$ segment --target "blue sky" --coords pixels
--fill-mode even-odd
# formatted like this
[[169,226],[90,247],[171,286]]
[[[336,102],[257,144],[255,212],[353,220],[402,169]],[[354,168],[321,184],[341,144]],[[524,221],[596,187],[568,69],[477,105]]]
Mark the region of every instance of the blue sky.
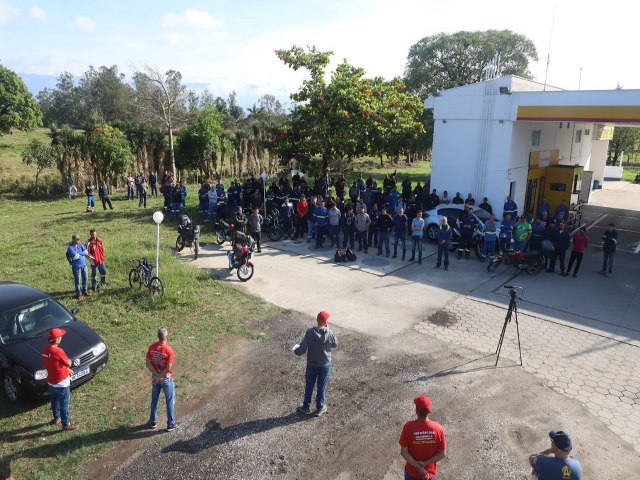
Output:
[[636,32],[640,2],[629,0],[592,1],[556,0],[523,1],[519,0],[323,0],[256,0],[168,1],[158,0],[48,1],[0,0],[0,63],[22,74],[57,75],[65,70],[80,76],[89,66],[116,65],[129,77],[133,69],[147,64],[163,70],[172,68],[181,71],[186,82],[205,83],[215,95],[225,96],[234,89],[246,105],[268,92],[285,100],[305,76],[302,72],[293,72],[277,60],[272,51],[294,45],[315,44],[320,50],[334,50],[336,62],[346,57],[353,64],[365,68],[368,74],[389,77],[402,75],[409,47],[422,37],[444,31],[499,29],[507,28],[530,37],[538,48],[540,61],[531,68],[537,80],[544,80],[547,53],[551,44],[551,61],[547,83],[577,90],[582,67],[581,89],[613,89],[618,82],[625,88],[640,88],[640,68],[631,53],[637,43]]

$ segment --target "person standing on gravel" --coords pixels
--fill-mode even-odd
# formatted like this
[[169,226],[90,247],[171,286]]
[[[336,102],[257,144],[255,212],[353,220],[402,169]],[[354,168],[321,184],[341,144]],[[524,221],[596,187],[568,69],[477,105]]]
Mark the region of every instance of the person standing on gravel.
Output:
[[582,480],[582,472],[580,462],[569,454],[572,449],[572,443],[568,434],[562,431],[552,431],[548,434],[551,440],[551,447],[538,454],[529,455],[529,463],[533,469],[533,473],[531,478],[536,478],[539,480]]
[[300,344],[294,346],[292,350],[295,355],[301,356],[307,353],[307,365],[306,369],[304,403],[296,410],[309,416],[312,412],[310,406],[315,385],[317,382],[316,408],[315,416],[319,417],[328,411],[325,402],[325,394],[332,366],[331,359],[331,350],[338,346],[337,338],[333,331],[328,329],[327,324],[330,314],[324,310],[317,314],[317,326],[309,328]]
[[437,480],[437,468],[436,463],[446,457],[446,440],[443,428],[439,423],[428,419],[432,409],[430,399],[423,394],[414,399],[416,410],[417,419],[406,423],[403,427],[399,442],[401,447],[401,456],[406,460],[405,471],[405,480],[419,480],[424,479]]
[[167,424],[167,431],[173,431],[177,426],[174,410],[175,408],[175,390],[173,378],[172,369],[174,358],[174,351],[167,343],[168,332],[166,328],[162,327],[157,331],[158,341],[151,345],[148,349],[146,357],[146,367],[152,374],[152,394],[150,418],[147,424],[148,428],[155,429],[157,425],[157,417],[158,403],[161,391],[164,392],[166,402]]

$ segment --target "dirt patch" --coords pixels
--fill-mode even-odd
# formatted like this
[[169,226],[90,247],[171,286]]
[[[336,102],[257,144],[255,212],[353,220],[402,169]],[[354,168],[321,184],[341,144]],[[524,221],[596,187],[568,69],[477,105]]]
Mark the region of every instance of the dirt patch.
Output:
[[457,317],[453,316],[448,311],[440,310],[435,313],[426,319],[426,321],[434,324],[439,326],[448,327],[453,325],[458,322]]
[[335,329],[341,346],[334,353],[334,367],[328,389],[328,413],[319,419],[298,414],[295,409],[302,399],[305,361],[292,355],[289,347],[298,342],[310,322],[294,314],[270,319],[262,324],[267,339],[241,342],[221,365],[224,373],[207,394],[207,401],[189,415],[180,412],[181,429],[155,436],[145,447],[114,472],[111,479],[236,479],[274,477],[285,479],[322,478],[339,480],[401,478],[403,463],[399,455],[398,436],[404,422],[413,418],[412,400],[418,393],[428,393],[434,404],[433,418],[443,424],[448,438],[448,457],[438,466],[441,478],[458,479],[528,478],[527,455],[547,448],[549,429],[569,430],[585,472],[607,471],[608,478],[627,479],[640,477],[637,454],[577,402],[550,390],[542,381],[514,365],[493,368],[494,357],[456,347],[410,331],[389,339],[376,339],[344,329]]
[[[176,406],[176,416],[187,416],[203,406],[208,400],[211,393],[227,383],[232,370],[228,368],[228,364],[233,364],[239,361],[241,357],[251,350],[246,346],[253,341],[245,338],[232,337],[222,340],[217,346],[217,354],[206,357],[205,362],[219,367],[211,370],[206,381],[207,385],[200,394],[184,402],[178,400]],[[149,441],[153,436],[162,433],[162,429],[150,431],[148,437],[139,437],[140,425],[128,427],[132,438],[126,438],[113,444],[98,458],[88,463],[84,468],[85,478],[90,478],[94,480],[105,480],[109,478],[115,469],[127,461]],[[162,397],[159,408],[159,415],[164,416],[164,406]],[[176,375],[179,375],[179,369],[176,367]],[[146,423],[146,417],[141,423]]]

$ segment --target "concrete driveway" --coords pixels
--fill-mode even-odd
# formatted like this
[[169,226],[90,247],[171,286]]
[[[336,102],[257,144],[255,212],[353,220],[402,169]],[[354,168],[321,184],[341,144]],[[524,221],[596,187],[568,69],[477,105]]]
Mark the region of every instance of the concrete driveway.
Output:
[[[517,274],[513,268],[502,266],[494,273],[487,272],[486,266],[473,257],[469,260],[451,257],[450,271],[434,270],[436,247],[430,244],[424,244],[423,264],[378,256],[373,248],[367,255],[357,251],[357,262],[336,264],[329,248],[317,250],[305,242],[282,241],[268,244],[254,258],[256,273],[248,283],[242,283],[227,269],[226,246],[206,245],[195,265],[210,269],[216,277],[234,283],[272,303],[313,316],[323,308],[332,312],[332,321],[339,326],[379,338],[388,338],[411,329],[417,333],[438,337],[448,342],[453,351],[459,346],[487,353],[494,353],[509,300],[505,285],[518,285],[521,334],[525,369],[548,382],[549,387],[583,403],[613,431],[640,451],[640,356],[640,259],[636,237],[640,229],[640,213],[616,207],[640,204],[640,186],[617,182],[612,188],[617,189],[616,201],[606,200],[609,181],[591,204],[584,208],[591,243],[577,278],[543,272],[538,275]],[[601,268],[602,254],[598,245],[603,227],[615,215],[623,248],[616,255],[613,277],[607,278],[596,273]],[[510,325],[505,338],[504,357],[518,362],[518,352],[515,333]],[[557,382],[557,364],[565,365],[566,382]]]

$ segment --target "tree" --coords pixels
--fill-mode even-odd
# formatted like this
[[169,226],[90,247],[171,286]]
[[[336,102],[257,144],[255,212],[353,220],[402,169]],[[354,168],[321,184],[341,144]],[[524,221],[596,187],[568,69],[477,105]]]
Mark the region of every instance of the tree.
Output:
[[295,103],[290,119],[282,127],[275,146],[281,158],[286,161],[293,157],[302,161],[319,154],[323,160],[323,171],[330,167],[335,159],[351,159],[361,155],[386,153],[395,156],[423,131],[419,118],[423,108],[421,100],[406,93],[404,85],[400,79],[386,80],[382,78],[364,78],[365,71],[344,61],[335,69],[328,84],[324,79],[324,73],[332,52],[321,52],[312,47],[305,49],[295,46],[288,50],[279,50],[275,53],[287,65],[296,70],[304,68],[310,72],[310,79],[304,81],[299,91],[290,96]]
[[640,144],[640,129],[631,127],[620,127],[616,126],[614,130],[613,138],[609,143],[607,163],[611,165],[618,165],[618,160],[622,153],[626,151],[628,153],[635,152]]
[[29,166],[33,165],[36,167],[35,186],[36,194],[38,190],[38,183],[39,177],[43,170],[47,168],[51,168],[55,166],[58,159],[58,153],[55,148],[50,147],[38,139],[33,139],[22,153],[22,162]]
[[125,136],[120,130],[109,125],[104,125],[101,129],[97,129],[86,134],[86,150],[94,171],[98,176],[101,181],[116,176],[123,175],[133,161],[133,155],[130,148],[130,145]]
[[147,66],[141,71],[136,71],[134,75],[135,92],[138,102],[139,111],[144,120],[148,121],[158,118],[163,121],[168,131],[169,141],[169,149],[172,172],[176,176],[176,168],[174,150],[173,130],[186,116],[186,104],[188,97],[188,90],[182,83],[182,76],[180,72],[173,70],[169,70],[163,75],[156,69]]
[[409,91],[423,98],[438,91],[481,81],[484,69],[494,57],[497,51],[500,55],[499,75],[516,75],[530,79],[529,62],[538,60],[537,51],[533,42],[524,35],[517,34],[509,30],[470,31],[462,31],[452,34],[442,33],[425,37],[410,47],[404,77]]
[[119,73],[117,65],[109,67],[102,66],[97,71],[91,65],[79,81],[78,92],[81,103],[81,116],[84,121],[88,120],[92,112],[96,112],[98,120],[102,123],[112,124],[117,121],[125,121],[131,119],[133,108],[133,88],[125,82],[125,74]]
[[[220,136],[223,130],[221,123],[220,114],[214,109],[209,107],[197,112],[196,112],[193,122],[188,126],[182,128],[178,134],[176,145],[176,163],[179,168],[198,169],[208,177],[211,173],[211,161],[214,153],[219,146]],[[214,169],[218,166],[214,165]]]
[[16,73],[0,65],[0,135],[9,134],[13,128],[20,130],[29,130],[42,125],[42,113],[35,100],[24,83]]
[[77,126],[81,125],[81,112],[80,97],[78,88],[74,83],[74,78],[72,74],[68,72],[63,72],[58,78],[55,89],[45,89],[40,92],[37,97],[39,105],[43,112],[45,126],[58,125],[68,125]]

